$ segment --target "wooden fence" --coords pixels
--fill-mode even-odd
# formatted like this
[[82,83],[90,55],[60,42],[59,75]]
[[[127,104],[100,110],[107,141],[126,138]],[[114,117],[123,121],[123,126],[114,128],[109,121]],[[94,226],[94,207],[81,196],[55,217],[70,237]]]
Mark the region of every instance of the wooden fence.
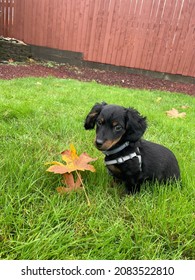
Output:
[[[7,27],[8,22],[12,18],[12,14],[1,19],[1,24],[4,23],[4,33],[0,35],[8,35],[23,41],[28,44],[78,52],[83,53],[83,60],[129,67],[195,77],[195,0],[62,0],[0,0],[0,11],[14,2],[14,11],[13,30]],[[12,12],[12,8],[7,8],[6,13]]]

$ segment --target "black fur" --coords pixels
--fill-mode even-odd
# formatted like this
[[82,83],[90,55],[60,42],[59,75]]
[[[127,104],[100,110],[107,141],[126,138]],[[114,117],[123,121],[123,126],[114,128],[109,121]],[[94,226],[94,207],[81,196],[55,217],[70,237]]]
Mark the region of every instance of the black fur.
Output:
[[87,116],[84,125],[85,129],[92,129],[96,126],[96,133],[95,146],[101,151],[110,151],[120,146],[127,141],[129,141],[130,145],[118,153],[112,155],[106,156],[105,160],[111,160],[135,152],[141,155],[142,166],[140,170],[139,159],[136,157],[121,164],[108,165],[107,167],[112,175],[116,178],[125,182],[126,188],[128,193],[132,193],[139,190],[142,183],[147,180],[152,181],[166,182],[173,179],[176,180],[180,179],[180,173],[178,163],[173,153],[164,146],[141,139],[147,127],[146,118],[140,115],[139,112],[134,109],[115,105],[108,105],[104,102],[95,104]]

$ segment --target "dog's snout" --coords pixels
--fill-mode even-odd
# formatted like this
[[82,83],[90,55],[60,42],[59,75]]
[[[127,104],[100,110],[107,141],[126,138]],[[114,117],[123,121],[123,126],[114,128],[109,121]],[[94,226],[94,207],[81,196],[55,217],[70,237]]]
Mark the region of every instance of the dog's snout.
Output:
[[99,139],[96,139],[95,143],[97,148],[100,148],[103,144],[103,140]]

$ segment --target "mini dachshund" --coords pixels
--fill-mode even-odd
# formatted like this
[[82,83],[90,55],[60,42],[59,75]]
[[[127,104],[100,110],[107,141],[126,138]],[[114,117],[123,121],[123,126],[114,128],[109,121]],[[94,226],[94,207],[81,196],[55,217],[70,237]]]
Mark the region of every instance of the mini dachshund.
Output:
[[141,190],[140,189],[141,184],[146,181],[151,181],[166,182],[172,180],[180,180],[180,172],[177,160],[174,154],[167,148],[158,144],[141,139],[147,127],[146,117],[141,116],[138,111],[132,108],[126,108],[116,105],[109,105],[104,102],[102,103],[96,103],[86,117],[84,127],[88,130],[92,129],[96,126],[96,132],[95,145],[98,150],[105,154],[105,164],[108,169],[110,174],[115,178],[125,183],[127,193],[134,193]]

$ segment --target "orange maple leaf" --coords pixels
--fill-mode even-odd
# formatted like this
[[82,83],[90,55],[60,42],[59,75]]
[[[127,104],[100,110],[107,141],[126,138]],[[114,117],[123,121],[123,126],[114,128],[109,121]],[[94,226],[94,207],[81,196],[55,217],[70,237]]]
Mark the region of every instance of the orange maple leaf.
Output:
[[171,109],[173,110],[166,111],[167,116],[171,117],[172,118],[184,118],[186,115],[186,113],[184,112],[179,113],[177,109],[173,108]]
[[97,158],[91,158],[87,153],[83,153],[79,156],[77,155],[76,150],[73,144],[70,145],[70,150],[66,150],[61,153],[62,157],[63,158],[61,159],[67,163],[65,165],[59,162],[55,161],[56,162],[51,162],[52,166],[50,166],[47,170],[47,171],[60,174],[69,173],[70,173],[77,170],[83,171],[88,170],[92,172],[95,172],[95,170],[94,166],[90,165],[89,162],[97,160]]
[[[82,153],[79,157],[73,144],[70,145],[70,150],[66,150],[61,153],[62,159],[66,164],[56,161],[51,162],[45,164],[52,164],[47,170],[47,171],[63,175],[63,183],[67,186],[65,187],[58,187],[57,190],[60,193],[66,193],[75,190],[83,189],[84,192],[88,202],[88,205],[90,205],[90,202],[88,197],[80,174],[77,170],[82,171],[88,170],[92,172],[96,172],[94,166],[90,165],[89,162],[94,161],[98,158],[92,158],[86,153]],[[77,177],[75,182],[72,172],[76,171],[76,175]]]

